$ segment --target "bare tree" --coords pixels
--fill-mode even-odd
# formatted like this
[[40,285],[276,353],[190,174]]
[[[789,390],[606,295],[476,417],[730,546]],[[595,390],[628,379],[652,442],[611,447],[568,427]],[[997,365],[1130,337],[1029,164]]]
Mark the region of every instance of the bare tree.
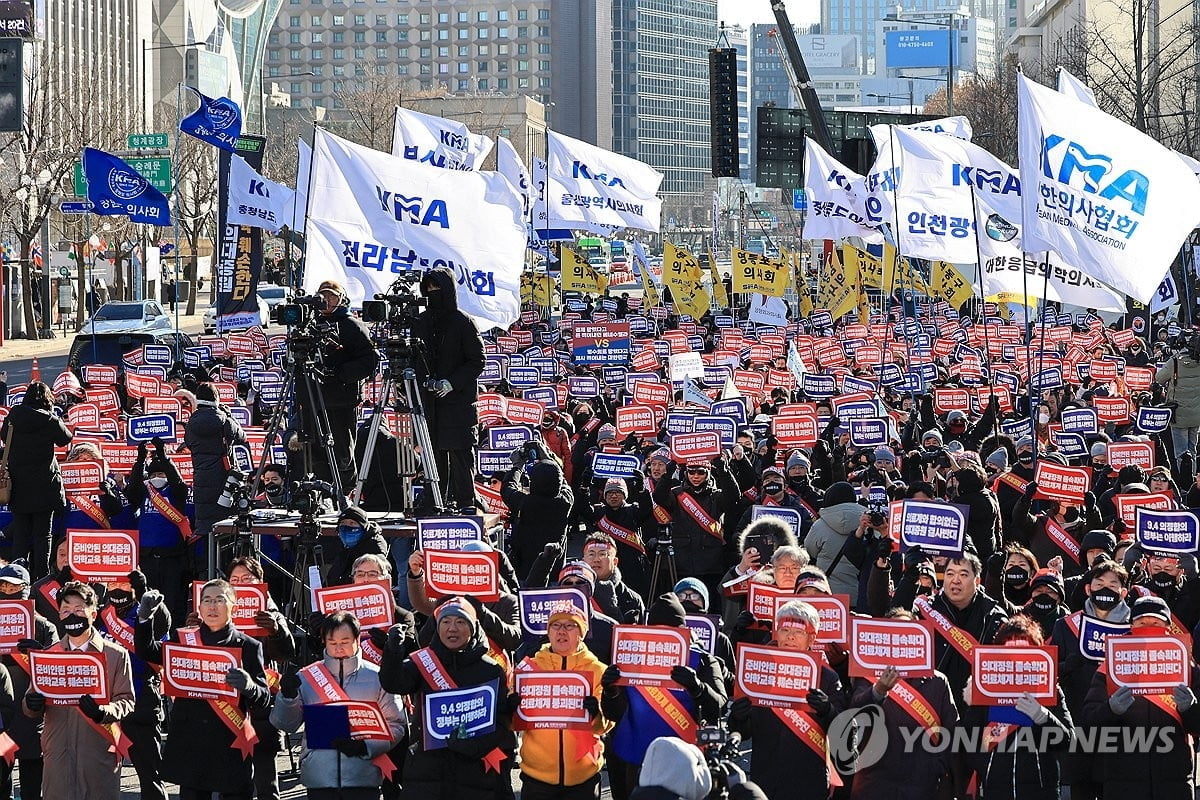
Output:
[[[217,162],[218,152],[213,146],[187,135],[177,132],[179,138],[175,166],[174,219],[187,249],[187,256],[183,264],[183,278],[191,288],[187,301],[186,314],[191,315],[195,313],[197,294],[198,262],[201,242],[206,239],[215,243],[217,239],[216,234]],[[212,257],[215,263],[218,254],[214,245]],[[176,252],[174,258],[182,258],[184,254]]]
[[343,118],[349,123],[339,128],[338,133],[355,142],[382,151],[391,151],[394,126],[394,109],[416,99],[434,97],[443,94],[444,90],[420,89],[417,81],[397,75],[394,66],[383,62],[368,61],[352,65],[354,75],[335,80],[334,102],[338,108],[333,118]]
[[[1017,119],[1016,76],[1019,72],[1015,55],[1007,55],[994,75],[974,75],[956,83],[954,90],[954,114],[968,117],[974,130],[973,141],[1007,163],[1015,165],[1017,156]],[[947,114],[946,91],[944,87],[928,97],[923,108],[925,114],[942,115]]]

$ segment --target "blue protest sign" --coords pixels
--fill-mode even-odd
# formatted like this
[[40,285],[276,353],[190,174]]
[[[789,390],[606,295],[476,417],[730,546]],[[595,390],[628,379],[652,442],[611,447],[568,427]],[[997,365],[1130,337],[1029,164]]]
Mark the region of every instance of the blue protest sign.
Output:
[[251,388],[257,391],[265,383],[281,382],[284,376],[276,372],[263,369],[257,369],[250,372],[247,378]]
[[[424,694],[424,749],[428,751],[446,748],[451,737],[470,738],[495,731],[498,687],[499,678],[487,683],[471,687],[431,692]],[[413,658],[420,658],[424,651],[414,654]]]
[[719,434],[722,447],[732,447],[736,440],[736,426],[733,420],[727,417],[711,415],[698,415],[695,419],[693,431],[697,433],[704,431],[715,431]]
[[479,377],[478,382],[489,385],[499,383],[504,378],[504,366],[499,357],[492,356],[487,358],[484,368]]
[[1016,440],[1032,435],[1032,420],[1028,418],[1018,420],[1006,420],[1000,422],[1001,431],[1006,435]]
[[926,383],[932,383],[937,381],[938,377],[937,367],[932,363],[922,363],[915,366],[915,373]]
[[881,385],[885,387],[894,386],[904,381],[904,374],[899,365],[892,363],[878,366],[877,369]]
[[235,406],[227,409],[231,417],[239,423],[239,425],[246,426],[250,425],[252,416],[249,408],[239,406]]
[[186,348],[183,352],[184,362],[186,366],[193,367],[197,367],[212,360],[211,346],[205,345]]
[[529,366],[538,369],[540,380],[544,382],[553,382],[557,379],[558,365],[556,359],[541,357],[539,358],[532,358],[527,362]]
[[773,517],[779,519],[789,526],[798,539],[801,537],[803,519],[799,511],[790,507],[755,505],[751,507],[751,519],[756,520],[765,516]]
[[724,315],[718,315],[714,317],[714,323],[717,328],[730,328],[734,326],[734,319],[732,316]]
[[1065,458],[1070,459],[1082,458],[1089,455],[1089,450],[1082,434],[1062,431],[1052,433],[1053,440],[1059,451]]
[[651,321],[647,318],[642,316],[632,316],[626,318],[630,325],[630,332],[632,336],[641,336],[650,333],[652,329]]
[[230,449],[230,455],[231,467],[245,474],[252,474],[255,470],[249,450],[245,445],[235,444]]
[[875,391],[877,387],[874,381],[853,376],[848,375],[843,377],[842,386],[842,394],[850,394],[864,392],[870,393]]
[[508,383],[515,388],[531,388],[538,385],[542,379],[539,371],[536,367],[523,366],[509,368]]
[[741,426],[747,422],[747,413],[748,401],[744,398],[736,398],[714,402],[709,410],[712,416],[726,416],[732,419]]
[[865,418],[849,419],[850,442],[855,446],[861,448],[885,446],[888,442],[889,420],[884,418],[871,417]]
[[628,372],[627,367],[617,366],[605,366],[602,370],[602,379],[607,386],[625,385],[625,377]]
[[1148,434],[1156,434],[1164,432],[1170,424],[1173,413],[1171,408],[1144,407],[1144,406],[1137,409],[1135,420],[1136,427],[1141,431]]
[[557,409],[558,405],[558,396],[556,388],[552,386],[540,386],[523,390],[521,399],[537,402],[542,404],[544,408],[551,409]]
[[568,395],[572,397],[581,398],[591,398],[600,395],[600,383],[597,378],[589,376],[570,376],[567,380]]
[[802,380],[802,391],[811,398],[826,399],[838,394],[835,375],[805,373]]
[[1056,367],[1043,370],[1034,375],[1030,383],[1030,389],[1034,392],[1038,392],[1062,387],[1064,384],[1061,368]]
[[667,360],[671,354],[671,346],[669,341],[659,339],[652,342],[651,346],[659,360]]
[[286,383],[276,380],[261,383],[258,389],[258,400],[267,405],[276,405],[282,398],[286,390]]
[[556,587],[543,589],[520,589],[518,593],[520,606],[519,615],[523,638],[527,640],[535,640],[547,634],[547,624],[550,613],[566,604],[571,604],[590,618],[591,613],[587,596],[580,589],[569,587]]
[[574,325],[572,343],[572,354],[576,364],[619,364],[628,362],[631,355],[630,327],[628,322],[615,321],[599,323],[579,322]]
[[704,365],[704,381],[707,386],[715,387],[724,385],[728,379],[732,377],[732,368],[726,365]]
[[463,516],[459,517],[436,517],[418,518],[418,547],[423,551],[433,550],[444,551],[459,551],[468,542],[483,541],[483,521],[481,517]]
[[1135,526],[1136,540],[1144,551],[1159,551],[1183,554],[1196,552],[1200,543],[1200,520],[1193,511],[1186,510],[1157,511],[1144,508],[1137,508]]
[[500,473],[506,473],[512,468],[511,457],[511,450],[489,449],[479,449],[476,455],[477,473],[486,477]]
[[669,412],[666,417],[666,429],[668,434],[672,435],[682,433],[690,433],[694,432],[695,415],[691,412]]
[[719,623],[720,618],[714,615],[698,614],[686,614],[685,619],[685,625],[693,633],[693,641],[702,651],[712,655],[716,655],[716,646],[718,641]]
[[693,352],[703,352],[705,348],[705,342],[702,336],[694,334],[688,337],[688,342],[689,346]]
[[151,344],[143,345],[143,360],[146,365],[155,365],[172,366],[174,363],[174,355],[171,347],[166,345]]
[[141,365],[126,371],[139,375],[151,376],[163,381],[167,379],[167,368],[159,365]]
[[1093,661],[1104,661],[1106,657],[1106,639],[1110,636],[1118,636],[1126,634],[1130,631],[1130,624],[1113,623],[1098,619],[1087,614],[1082,614],[1079,618],[1079,651],[1082,656]]
[[595,478],[628,478],[632,476],[633,472],[641,467],[639,459],[632,455],[621,455],[596,452],[592,458],[592,470]]
[[847,422],[851,420],[877,417],[879,413],[877,405],[872,401],[854,401],[856,402],[844,403],[837,406],[837,415],[843,422]]
[[900,523],[901,544],[903,549],[920,547],[924,550],[953,553],[963,552],[967,508],[961,505],[910,500],[904,500],[901,508]]
[[829,311],[825,310],[819,310],[810,315],[809,320],[814,328],[833,328],[833,320]]
[[490,449],[504,450],[506,449],[510,452],[525,442],[531,440],[534,434],[531,428],[527,426],[496,426],[488,429]]
[[127,437],[129,443],[148,442],[157,437],[166,442],[175,442],[175,417],[170,414],[152,414],[132,417],[128,420]]
[[1096,409],[1088,408],[1073,408],[1061,410],[1060,419],[1063,431],[1068,433],[1093,434],[1098,433],[1098,419]]

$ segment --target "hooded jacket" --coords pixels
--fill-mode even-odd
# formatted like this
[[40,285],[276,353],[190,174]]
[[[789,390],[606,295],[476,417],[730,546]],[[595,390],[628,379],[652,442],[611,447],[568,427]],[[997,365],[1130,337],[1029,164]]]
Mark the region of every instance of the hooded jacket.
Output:
[[715,531],[707,531],[680,505],[683,495],[689,495],[719,524],[723,516],[735,508],[740,500],[741,492],[730,471],[723,464],[712,467],[708,480],[695,488],[687,477],[669,473],[659,480],[654,490],[654,500],[671,515],[677,574],[694,576],[717,575],[723,571],[725,543],[724,532],[720,527]]
[[[349,757],[333,749],[310,749],[305,745],[301,758],[301,783],[308,788],[378,787],[383,779],[380,769],[369,760],[387,752],[402,738],[406,722],[403,709],[397,704],[395,696],[381,689],[378,668],[363,659],[360,653],[350,658],[338,659],[326,655],[322,663],[351,700],[371,702],[378,705],[392,735],[391,742],[367,740],[367,757]],[[307,678],[302,678],[299,694],[293,698],[277,695],[269,720],[276,728],[292,733],[298,730],[303,720],[305,706],[326,702]]]
[[[422,388],[422,399],[433,445],[436,450],[459,450],[472,448],[475,443],[475,427],[477,423],[478,379],[485,366],[483,344],[474,323],[458,308],[455,275],[447,268],[439,267],[426,272],[422,282],[434,282],[441,290],[428,293],[429,307],[417,317],[413,327],[414,335],[426,346],[425,358],[415,360],[418,380]],[[448,380],[454,389],[444,397],[440,398],[424,387],[429,380]]]
[[958,494],[954,502],[967,506],[969,510],[966,533],[981,561],[985,563],[996,550],[1000,548],[1002,542],[1001,513],[998,500],[991,490],[985,487],[984,480],[974,469],[961,469],[953,473],[958,482]]
[[[838,559],[838,555],[847,544],[847,539],[855,535],[866,508],[856,502],[843,502],[822,509],[805,540],[805,547],[812,558],[814,564],[828,575],[832,594],[849,594],[852,608],[857,605],[859,592],[859,568],[847,554]],[[830,573],[830,568],[835,560],[839,561]]]
[[350,315],[347,308],[341,307],[322,319],[335,328],[337,346],[324,349],[324,377],[321,384],[321,393],[327,408],[352,409],[359,403],[361,383],[373,375],[380,360],[364,323]]
[[[752,522],[744,528],[738,536],[736,546],[739,554],[761,537],[768,536],[773,540],[775,548],[786,546],[798,546],[798,541],[790,526],[778,518],[769,516],[764,516]],[[747,598],[745,581],[740,586],[740,591],[723,590],[725,594],[725,601],[722,608],[722,625],[727,630],[732,630],[737,618],[746,607]],[[753,579],[773,583],[774,579],[770,569],[770,558],[762,558],[760,570]],[[739,577],[736,565],[728,569],[722,578],[722,584],[726,584]]]
[[[570,731],[539,729],[531,729],[523,732],[521,748],[521,772],[541,782],[559,786],[578,786],[596,775],[603,766],[603,750],[598,741],[589,742],[583,736]],[[556,655],[547,643],[533,656],[534,668],[541,671],[565,671],[580,672],[590,676],[592,695],[598,698],[601,690],[600,679],[606,667],[581,643],[577,652],[567,656]],[[602,736],[613,726],[601,713],[592,720],[591,733],[597,737]],[[595,750],[584,749],[584,743],[595,744]]]
[[537,556],[548,542],[558,542],[564,535],[573,503],[573,493],[565,481],[561,467],[553,460],[536,462],[529,469],[527,489],[520,484],[520,470],[510,470],[502,484],[501,495],[512,516],[511,554],[514,568],[522,582],[526,579]]

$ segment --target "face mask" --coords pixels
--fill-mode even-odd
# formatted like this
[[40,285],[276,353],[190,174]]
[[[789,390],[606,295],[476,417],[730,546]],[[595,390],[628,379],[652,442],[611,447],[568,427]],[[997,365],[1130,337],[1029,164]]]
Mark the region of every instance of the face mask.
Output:
[[1038,424],[1045,425],[1049,423],[1050,419],[1049,415],[1045,414],[1039,414],[1037,418]]
[[1018,453],[1018,461],[1022,464],[1029,464],[1033,462],[1033,454],[1029,452]]
[[266,494],[272,497],[276,497],[282,493],[283,489],[282,485],[274,484],[266,484],[264,488]]
[[89,620],[86,616],[79,614],[71,614],[61,620],[64,631],[71,636],[77,636],[81,635],[90,628],[91,624]]
[[1094,470],[1102,472],[1107,470],[1107,464],[1098,462],[1092,462],[1092,467]]
[[1064,514],[1064,520],[1068,522],[1073,522],[1079,520],[1079,509],[1076,507],[1069,507]]
[[352,548],[356,546],[362,538],[364,532],[363,528],[350,526],[339,526],[337,530],[338,536],[342,543],[347,548]]
[[1156,588],[1163,589],[1171,588],[1175,585],[1176,581],[1175,577],[1165,572],[1160,571],[1151,573],[1150,578],[1152,583]]
[[114,590],[110,591],[108,596],[111,603],[118,608],[128,608],[132,603],[134,599],[131,593],[123,590]]
[[1031,605],[1040,611],[1047,612],[1052,610],[1058,606],[1057,602],[1052,595],[1042,594],[1031,599]]
[[1024,567],[1009,567],[1005,572],[1005,581],[1006,585],[1016,588],[1025,585],[1029,579],[1029,573]]
[[163,477],[153,477],[148,480],[148,483],[157,490],[165,488],[168,482],[167,478]]
[[763,489],[766,494],[776,494],[783,491],[783,485],[776,482],[763,485]]
[[701,614],[706,610],[700,606],[700,604],[690,600],[681,600],[681,604],[687,613],[696,614]]
[[1118,593],[1110,589],[1100,589],[1092,592],[1090,596],[1092,603],[1098,610],[1105,611],[1112,610],[1121,601]]
[[574,414],[572,417],[575,429],[579,432],[591,419],[591,414]]

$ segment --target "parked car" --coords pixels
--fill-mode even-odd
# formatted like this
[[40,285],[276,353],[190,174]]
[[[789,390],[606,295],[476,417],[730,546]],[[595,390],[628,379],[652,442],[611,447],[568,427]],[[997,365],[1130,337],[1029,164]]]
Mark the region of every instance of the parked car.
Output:
[[599,274],[603,275],[608,274],[610,267],[609,260],[602,256],[593,256],[588,259],[588,264]]
[[276,306],[284,302],[287,298],[289,291],[288,287],[271,284],[260,284],[257,289],[259,296],[267,302],[269,309],[273,312]]
[[129,332],[150,329],[169,329],[174,327],[172,318],[159,302],[152,300],[140,301],[112,301],[102,304],[80,329],[79,334]]
[[162,344],[181,349],[193,346],[194,342],[186,333],[173,329],[155,329],[131,332],[87,333],[82,332],[76,335],[71,345],[68,356],[68,367],[80,367],[92,364],[101,364],[122,366],[122,359],[125,354],[141,348],[144,344]]
[[[259,324],[263,329],[267,328],[272,318],[271,310],[272,306],[264,297],[260,292],[257,296],[258,308]],[[203,328],[205,334],[211,334],[216,333],[216,310],[215,306],[210,306],[205,312],[203,318]]]

